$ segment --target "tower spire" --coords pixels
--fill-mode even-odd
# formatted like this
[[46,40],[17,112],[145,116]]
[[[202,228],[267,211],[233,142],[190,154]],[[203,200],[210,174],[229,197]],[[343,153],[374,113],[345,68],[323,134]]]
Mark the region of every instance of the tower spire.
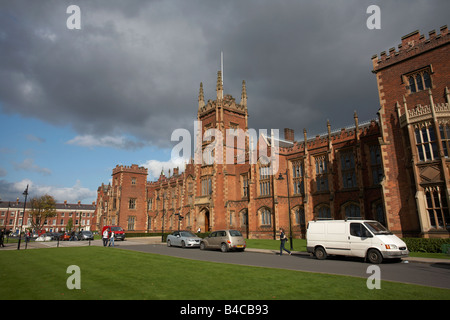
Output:
[[217,92],[217,100],[222,100],[223,98],[223,90],[222,75],[221,71],[218,71],[217,80],[216,90]]
[[241,103],[241,107],[242,106],[245,108],[247,108],[247,99],[246,84],[244,79],[242,82]]
[[203,85],[201,81],[200,84],[200,86],[198,100],[198,106],[199,104],[198,108],[200,112],[201,108],[203,108],[205,104],[204,99]]
[[223,51],[221,51],[221,76],[222,88],[223,86],[223,72],[224,74],[223,65]]

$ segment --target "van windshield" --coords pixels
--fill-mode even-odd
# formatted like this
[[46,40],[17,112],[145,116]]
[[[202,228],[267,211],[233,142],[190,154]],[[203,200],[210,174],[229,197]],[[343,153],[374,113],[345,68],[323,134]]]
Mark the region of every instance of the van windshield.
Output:
[[111,230],[114,231],[122,231],[124,230],[120,227],[111,227]]
[[391,234],[392,234],[391,232],[378,222],[376,221],[371,221],[369,222],[364,222],[364,224],[374,235]]

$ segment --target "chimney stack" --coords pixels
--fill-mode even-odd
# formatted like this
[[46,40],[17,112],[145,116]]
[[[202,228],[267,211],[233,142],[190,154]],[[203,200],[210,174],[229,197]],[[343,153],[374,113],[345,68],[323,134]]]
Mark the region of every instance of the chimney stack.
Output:
[[285,128],[284,129],[284,138],[287,142],[288,141],[294,142],[294,131],[293,129]]

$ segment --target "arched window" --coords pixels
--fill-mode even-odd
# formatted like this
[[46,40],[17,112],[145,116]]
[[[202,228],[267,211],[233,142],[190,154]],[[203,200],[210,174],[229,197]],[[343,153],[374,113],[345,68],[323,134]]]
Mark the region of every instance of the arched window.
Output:
[[417,86],[417,90],[419,91],[424,89],[423,86],[422,78],[421,74],[417,74],[416,76]]
[[360,206],[354,203],[351,203],[345,206],[345,217],[348,218],[361,218],[360,207]]
[[372,210],[375,219],[383,225],[386,226],[386,222],[383,204],[381,200],[379,200],[372,203]]
[[330,207],[327,205],[322,204],[324,205],[318,205],[315,210],[315,212],[316,218],[323,219],[330,219],[332,218],[331,215]]
[[301,207],[298,207],[294,208],[294,220],[296,225],[305,226],[306,222],[305,221],[305,213],[303,208]]
[[412,76],[410,77],[409,78],[409,85],[411,93],[418,91],[416,89],[415,80],[414,82],[414,77]]
[[431,79],[429,74],[426,70],[423,74],[423,76],[425,88],[431,88]]
[[266,226],[270,226],[271,224],[271,211],[267,207],[263,207],[265,208],[260,209],[261,221],[261,225]]

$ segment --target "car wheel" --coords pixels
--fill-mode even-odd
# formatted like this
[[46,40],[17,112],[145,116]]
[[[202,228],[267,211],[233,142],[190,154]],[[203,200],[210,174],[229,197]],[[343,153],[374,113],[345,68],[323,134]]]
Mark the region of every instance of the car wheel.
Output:
[[185,241],[182,241],[181,243],[181,247],[184,248],[186,248]]
[[221,251],[223,252],[227,252],[228,251],[228,247],[226,243],[222,243],[221,246]]
[[378,250],[374,249],[371,249],[368,251],[367,258],[371,264],[378,264],[382,262],[383,258],[381,254]]
[[206,246],[204,242],[201,242],[200,245],[200,250],[205,250],[206,248]]
[[171,247],[171,243],[170,240],[167,240],[167,246],[170,247]]
[[317,259],[322,260],[323,260],[327,258],[327,254],[324,248],[322,247],[317,247],[314,252],[314,256],[315,255]]

